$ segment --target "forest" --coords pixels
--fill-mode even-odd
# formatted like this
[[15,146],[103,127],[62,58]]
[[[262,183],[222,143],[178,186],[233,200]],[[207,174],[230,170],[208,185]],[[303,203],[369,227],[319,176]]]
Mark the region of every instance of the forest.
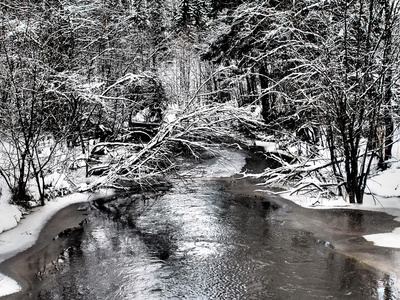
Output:
[[[98,175],[86,189],[94,190],[101,187],[125,188],[129,186],[145,189],[161,183],[179,168],[181,156],[200,159],[217,147],[237,147],[253,140],[275,143],[278,151],[267,154],[279,163],[279,167],[267,169],[261,176],[268,185],[291,186],[298,193],[344,196],[351,203],[362,203],[367,180],[374,170],[387,168],[392,156],[392,145],[397,142],[399,129],[399,3],[395,0],[306,0],[302,1],[218,0],[1,0],[0,49],[0,175],[11,192],[13,203],[26,205],[34,198],[30,190],[34,185],[37,195],[35,200],[44,205],[51,188],[45,177],[55,172],[68,175],[83,162],[87,176]],[[107,151],[107,160],[99,161],[92,154]]]

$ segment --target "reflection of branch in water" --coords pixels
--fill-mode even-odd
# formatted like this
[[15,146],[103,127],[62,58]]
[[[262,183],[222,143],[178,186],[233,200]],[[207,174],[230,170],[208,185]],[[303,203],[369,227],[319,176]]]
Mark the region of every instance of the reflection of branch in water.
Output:
[[359,232],[362,229],[364,221],[364,214],[363,212],[355,211],[351,211],[349,212],[348,225],[349,226],[348,228],[352,230],[353,229],[357,229]]

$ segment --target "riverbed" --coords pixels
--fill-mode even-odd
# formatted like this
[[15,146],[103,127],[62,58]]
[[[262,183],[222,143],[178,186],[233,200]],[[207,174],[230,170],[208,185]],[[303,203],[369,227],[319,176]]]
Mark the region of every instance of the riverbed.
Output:
[[[386,214],[363,211],[323,210],[310,210],[301,208],[286,200],[270,194],[258,194],[253,182],[230,177],[218,178],[203,177],[184,181],[176,181],[172,189],[166,194],[140,199],[127,197],[119,200],[119,204],[100,209],[91,204],[86,211],[73,206],[59,212],[45,228],[48,238],[39,250],[31,249],[2,264],[0,270],[22,282],[23,292],[3,299],[352,299],[397,299],[396,277],[362,262],[357,258],[365,252],[390,262],[390,257],[398,254],[398,250],[375,247],[362,238],[364,234],[389,231],[399,224]],[[61,216],[65,223],[69,218],[76,218],[77,213],[80,217],[71,224],[85,221],[82,226],[51,239],[48,232]],[[23,265],[31,267],[18,275],[15,268],[21,269]]]

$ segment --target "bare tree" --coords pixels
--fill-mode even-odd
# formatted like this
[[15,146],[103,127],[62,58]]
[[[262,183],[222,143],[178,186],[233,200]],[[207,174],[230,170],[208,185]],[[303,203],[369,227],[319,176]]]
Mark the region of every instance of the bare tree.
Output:
[[[167,179],[166,175],[172,174],[181,166],[177,157],[188,155],[198,159],[202,158],[202,153],[207,152],[213,153],[213,149],[223,144],[228,145],[235,145],[240,139],[238,133],[243,126],[262,126],[261,122],[257,121],[249,107],[245,109],[239,107],[233,102],[204,104],[198,101],[196,92],[178,111],[166,111],[164,118],[156,135],[147,143],[139,147],[133,143],[113,145],[122,147],[129,150],[122,153],[126,153],[117,159],[110,160],[106,174],[93,184],[90,188],[101,186],[109,186],[122,189],[127,188],[127,181],[130,187],[145,189],[153,188],[157,185],[165,183]],[[201,85],[197,92],[202,91]]]
[[[6,79],[2,82],[0,89],[2,101],[0,108],[1,112],[1,123],[0,138],[2,145],[2,158],[4,163],[0,168],[0,173],[13,193],[15,202],[25,203],[30,199],[27,188],[28,181],[33,178],[36,182],[40,200],[44,205],[44,177],[48,165],[52,158],[57,145],[64,137],[58,136],[57,140],[52,139],[51,145],[49,145],[49,128],[50,120],[54,117],[50,109],[51,105],[46,96],[48,69],[43,65],[33,49],[24,49],[25,54],[17,53],[11,49],[7,39],[3,39],[1,46],[2,60],[4,68],[2,76]],[[44,157],[42,153],[46,147],[50,150]]]
[[[259,76],[255,83],[264,112],[264,119],[275,134],[281,136],[289,136],[288,140],[301,140],[300,145],[307,141],[314,150],[320,149],[324,157],[327,148],[331,161],[324,165],[334,177],[324,178],[319,165],[315,170],[323,181],[328,181],[328,186],[342,188],[351,203],[362,203],[367,180],[374,157],[379,156],[384,161],[381,150],[384,144],[388,155],[392,132],[391,107],[391,91],[396,79],[392,74],[396,66],[395,60],[398,56],[391,33],[396,20],[397,2],[366,0],[359,1],[313,2],[294,2],[282,1],[277,7],[265,2],[245,3],[237,9],[230,19],[230,30],[226,30],[211,46],[207,57],[222,61],[228,57],[237,60],[239,66],[245,66]],[[314,169],[308,164],[320,153],[308,150],[309,157],[304,160],[303,165],[289,166],[282,162],[288,170],[269,174],[278,181],[284,178],[300,180]]]

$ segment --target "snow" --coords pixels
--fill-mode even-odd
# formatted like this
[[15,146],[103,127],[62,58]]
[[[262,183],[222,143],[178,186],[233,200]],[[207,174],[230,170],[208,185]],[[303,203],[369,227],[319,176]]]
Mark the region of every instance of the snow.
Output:
[[400,160],[400,127],[398,126],[396,126],[393,136],[393,138],[394,142],[392,146],[392,157],[397,159]]
[[[325,198],[323,193],[313,196],[307,195],[291,194],[291,191],[280,193],[283,197],[294,202],[303,207],[315,209],[326,209],[335,208],[376,211],[385,212],[396,217],[396,220],[400,222],[400,132],[397,128],[392,149],[392,161],[389,162],[390,167],[386,170],[378,173],[368,179],[367,183],[366,192],[362,205],[352,204],[348,203],[341,197],[333,197]],[[372,242],[377,246],[396,248],[400,248],[400,226],[389,233],[383,233],[367,235],[364,236],[365,239]],[[275,153],[279,152],[278,145],[274,142],[256,141],[255,145],[263,147],[265,151]],[[266,192],[264,189],[260,191]]]
[[[392,164],[390,169],[372,178],[368,182],[368,186],[371,192],[375,195],[379,195],[379,202],[374,205],[379,205],[389,214],[395,216],[397,221],[400,221],[400,162]],[[365,239],[372,242],[378,246],[396,248],[400,248],[400,226],[389,233],[384,233],[368,235],[364,236]],[[368,198],[371,207],[371,194]]]
[[21,286],[14,280],[10,278],[5,276],[0,273],[0,297],[12,294],[21,291]]
[[386,233],[374,234],[364,236],[368,241],[372,241],[376,245],[384,247],[396,248],[400,248],[400,227],[399,227],[394,230],[394,231],[390,233]]
[[[76,193],[63,197],[58,197],[52,200],[42,207],[36,207],[33,212],[21,220],[21,212],[14,206],[9,204],[10,192],[3,184],[2,194],[0,200],[0,241],[0,263],[16,254],[32,246],[36,241],[41,230],[48,220],[59,210],[69,205],[92,200],[96,195],[84,193]],[[392,162],[389,169],[379,173],[368,180],[368,188],[362,205],[352,205],[340,198],[324,198],[321,194],[314,197],[292,195],[288,192],[281,195],[302,206],[314,209],[343,208],[378,211],[383,211],[396,217],[400,222],[400,162]],[[212,163],[197,167],[192,170],[190,175],[197,174],[208,177],[226,177],[238,173],[245,162],[245,155],[239,151],[218,150],[219,154]],[[366,235],[363,237],[378,246],[400,248],[400,226],[390,233],[385,233]],[[0,274],[0,297],[20,291],[21,287],[12,279]],[[47,177],[45,182],[57,188],[66,187],[67,179],[59,173],[54,173]],[[257,142],[257,144],[272,152],[277,151],[276,144],[271,142]],[[102,194],[111,192],[103,191]]]
[[245,163],[246,156],[242,152],[238,151],[222,150],[218,150],[218,155],[215,161],[213,161],[211,165],[206,165],[206,169],[203,169],[203,175],[201,176],[208,177],[229,177],[234,175],[240,172],[242,167]]
[[[316,209],[326,209],[335,208],[376,211],[384,212],[396,217],[396,220],[400,222],[400,162],[392,163],[390,168],[370,178],[367,183],[367,190],[364,197],[364,201],[362,205],[350,204],[340,197],[334,198],[324,198],[323,196],[309,197],[298,195],[291,195],[290,192],[285,192],[282,196],[304,207]],[[373,242],[377,246],[396,248],[400,248],[400,227],[393,229],[393,232],[367,235],[364,236],[365,240]]]
[[9,204],[10,194],[9,188],[4,185],[6,184],[1,184],[3,185],[0,185],[1,194],[0,203],[0,233],[1,233],[12,228],[16,226],[20,220],[22,216],[21,212],[20,212],[16,206]]
[[170,104],[167,109],[165,113],[164,114],[164,121],[168,124],[170,124],[177,120],[177,116],[181,110],[181,108],[176,104]]
[[255,146],[263,147],[265,152],[276,152],[278,150],[278,146],[275,142],[261,141],[257,140],[256,142],[255,140]]
[[70,188],[70,184],[69,184],[65,175],[65,174],[54,172],[55,173],[51,174],[50,175],[45,177],[45,184],[50,186],[54,189],[57,190],[64,189],[68,189]]
[[[11,229],[16,227],[22,216],[22,214],[16,206],[9,204],[10,194],[9,189],[5,185],[3,180],[1,187],[1,192],[2,190],[0,201],[0,233]],[[10,278],[5,276],[0,273],[0,297],[11,294],[17,292],[21,290],[21,288],[17,282]],[[3,249],[2,245],[3,241],[1,235],[0,246],[0,253]]]
[[239,173],[245,164],[246,155],[240,151],[225,150],[217,149],[214,154],[216,155],[214,158],[201,164],[197,164],[179,175],[181,176],[193,178],[210,178],[229,177]]
[[[76,193],[61,197],[56,196],[72,191],[72,184],[76,189],[79,185],[86,186],[88,184],[81,182],[75,183],[59,170],[55,170],[44,177],[44,182],[47,187],[47,192],[50,197],[45,206],[37,207],[33,208],[31,213],[22,218],[22,214],[18,207],[9,203],[11,197],[11,193],[4,180],[0,178],[0,263],[16,254],[29,248],[36,242],[40,232],[49,219],[59,210],[72,204],[90,201],[96,197],[100,197],[112,193],[109,191],[100,191],[96,194],[84,193]],[[0,297],[17,292],[21,289],[18,283],[0,273]],[[30,202],[32,206],[36,206],[39,198],[36,181],[31,179],[28,183],[29,193],[35,201]],[[51,141],[46,140],[42,148],[41,156],[46,156],[50,154]],[[66,158],[66,152],[59,150],[56,157]],[[73,176],[74,181],[80,181],[79,170]],[[3,143],[3,147],[9,147],[8,144]],[[82,159],[79,155],[75,160]],[[68,153],[74,155],[75,153]]]
[[397,164],[393,164],[391,168],[375,176],[368,181],[368,185],[369,191],[366,191],[384,197],[400,197],[400,163],[395,163]]
[[[75,193],[64,197],[58,197],[49,202],[45,206],[33,208],[33,212],[20,221],[19,225],[7,231],[3,232],[0,236],[0,263],[20,252],[24,251],[33,245],[36,241],[40,232],[49,219],[58,211],[72,204],[90,201],[99,195],[84,193]],[[20,290],[20,286],[12,279],[0,274],[0,297],[9,294],[17,292]],[[11,219],[10,215],[0,210],[1,227],[5,223],[11,223]],[[103,191],[101,195],[112,193],[109,191]]]

